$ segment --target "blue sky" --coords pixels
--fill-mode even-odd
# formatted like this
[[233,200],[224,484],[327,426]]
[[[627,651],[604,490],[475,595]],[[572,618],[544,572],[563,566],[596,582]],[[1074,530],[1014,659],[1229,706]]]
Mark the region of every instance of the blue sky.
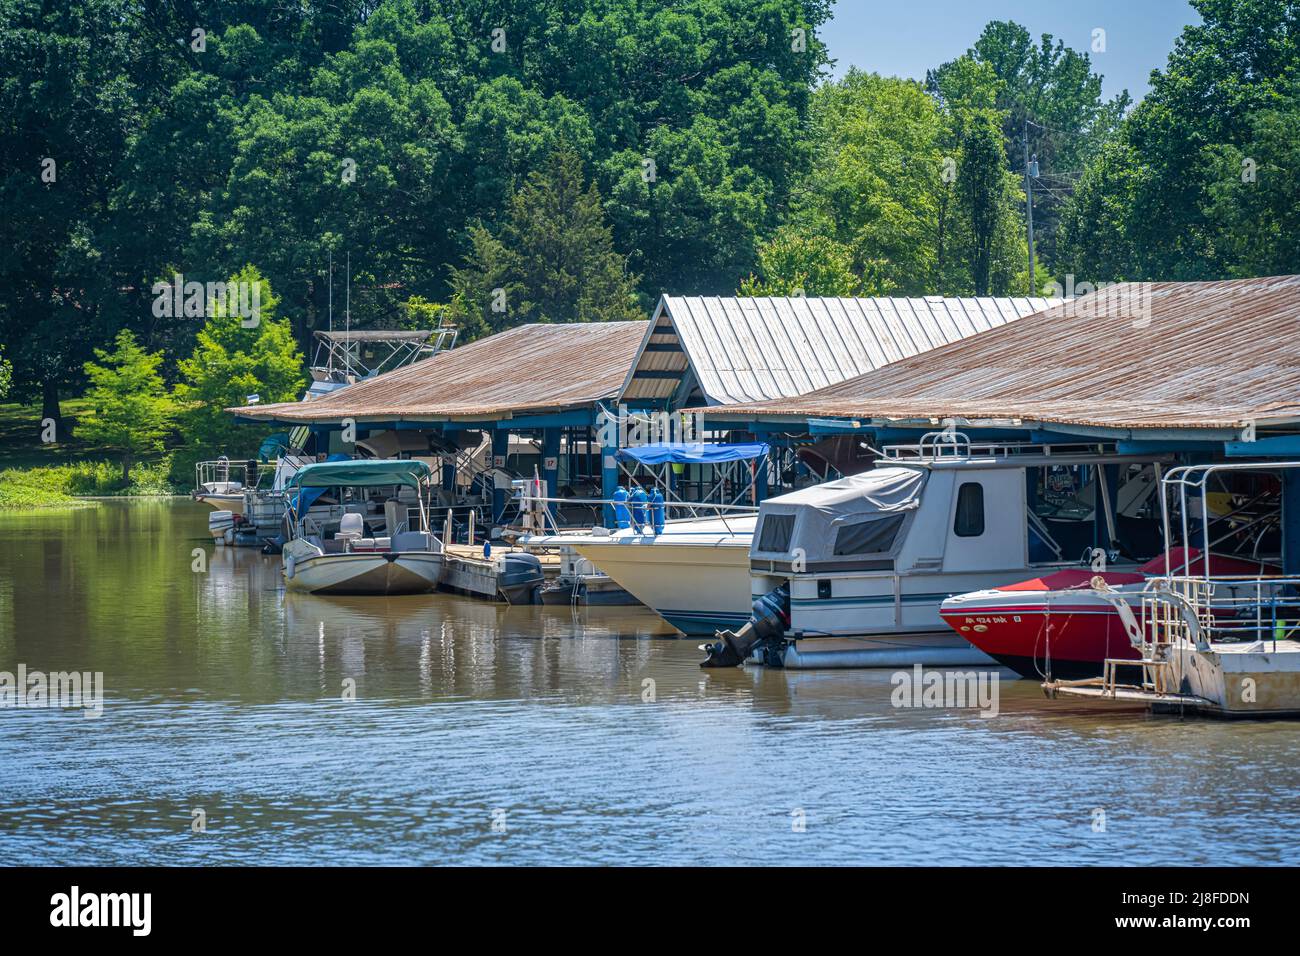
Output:
[[1104,75],[1104,92],[1108,98],[1126,87],[1136,102],[1147,90],[1150,70],[1163,67],[1174,41],[1186,24],[1200,22],[1187,0],[967,0],[838,0],[833,20],[822,27],[821,36],[837,62],[834,75],[841,76],[851,65],[877,73],[924,79],[926,70],[966,52],[989,20],[1014,20],[1027,28],[1035,38],[1046,31],[1076,50],[1091,52],[1093,29],[1106,30],[1106,52],[1092,55],[1094,71]]

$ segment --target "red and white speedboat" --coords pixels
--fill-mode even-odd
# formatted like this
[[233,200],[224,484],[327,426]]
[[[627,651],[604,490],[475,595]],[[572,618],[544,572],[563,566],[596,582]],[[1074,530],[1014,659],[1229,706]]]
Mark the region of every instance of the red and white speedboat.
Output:
[[[1138,659],[1113,600],[1119,598],[1133,608],[1135,617],[1140,617],[1142,597],[1148,579],[1165,575],[1165,558],[1162,554],[1134,572],[1102,572],[1085,569],[1066,569],[1034,579],[948,598],[941,604],[940,615],[946,623],[977,648],[1027,678],[1040,679],[1048,674],[1057,679],[1078,679],[1101,676],[1106,658]],[[1281,570],[1265,562],[1213,555],[1210,568],[1215,575],[1278,575]],[[1199,550],[1171,549],[1170,562],[1176,574],[1201,575],[1205,569]],[[1103,580],[1109,592],[1104,596],[1095,586],[1096,577]]]

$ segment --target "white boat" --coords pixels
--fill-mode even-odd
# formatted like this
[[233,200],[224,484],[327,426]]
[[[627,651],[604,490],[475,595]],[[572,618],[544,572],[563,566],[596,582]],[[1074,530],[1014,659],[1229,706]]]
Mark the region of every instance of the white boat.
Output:
[[[709,650],[705,666],[733,666],[747,659],[789,668],[995,665],[993,660],[946,625],[940,616],[940,604],[951,595],[1009,584],[1048,570],[1107,560],[1118,569],[1137,565],[1119,553],[1126,550],[1115,515],[1133,518],[1145,533],[1158,526],[1156,517],[1135,518],[1149,506],[1156,479],[1155,457],[1106,454],[1097,446],[996,445],[972,448],[965,436],[934,432],[915,446],[893,448],[874,470],[774,498],[761,504],[758,528],[749,554],[755,615],[739,632],[723,631]],[[1053,469],[1085,469],[1103,502],[1104,524],[1087,508],[1075,518],[1078,529],[1046,522],[1031,493]],[[1106,548],[1074,551],[1056,539],[1079,541],[1081,531],[1103,537]],[[1120,479],[1120,488],[1108,488],[1106,470]]]
[[[255,484],[257,479],[257,462],[232,461],[224,456],[218,459],[196,462],[196,484],[191,496],[194,500],[207,504],[221,515],[214,526],[223,529],[233,524],[232,516],[243,514],[246,490]],[[221,537],[214,532],[214,537]]]
[[757,515],[741,511],[735,515],[667,521],[661,534],[647,533],[647,529],[629,528],[611,531],[601,528],[579,534],[535,535],[519,540],[526,547],[569,547],[678,630],[690,635],[712,635],[720,628],[741,626],[750,616],[749,549]]
[[[442,542],[430,532],[426,499],[432,475],[429,465],[417,460],[361,460],[318,463],[303,467],[288,480],[291,537],[282,550],[282,572],[288,589],[317,594],[410,594],[434,591],[442,577],[445,565]],[[415,514],[394,494],[386,500],[383,527],[369,528],[361,505],[342,514],[337,531],[330,535],[307,513],[300,514],[307,489],[332,488],[411,488],[417,492]]]

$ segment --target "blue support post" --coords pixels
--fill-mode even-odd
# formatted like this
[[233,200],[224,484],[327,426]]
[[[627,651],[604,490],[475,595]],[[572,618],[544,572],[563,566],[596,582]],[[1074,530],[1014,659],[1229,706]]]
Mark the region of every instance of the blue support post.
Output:
[[[493,468],[503,467],[509,451],[510,428],[508,422],[499,422],[492,434],[492,440]],[[496,487],[494,482],[492,501],[492,516],[494,525],[499,522],[505,510],[506,493],[505,489]]]
[[1286,469],[1281,472],[1282,481],[1283,561],[1283,573],[1289,576],[1300,575],[1300,469]]
[[768,474],[769,456],[765,455],[759,457],[755,462],[756,496],[756,501],[760,503],[766,499],[768,492]]
[[[618,437],[619,431],[617,421],[601,416],[596,432],[596,438],[601,446],[601,497],[607,501],[612,499],[619,486],[616,454],[618,450]],[[612,506],[607,504],[604,508],[604,526],[614,528],[615,518]]]
[[[558,460],[561,442],[562,427],[547,427],[543,431],[542,455],[543,459],[541,476],[546,484],[548,497],[558,496]],[[551,509],[548,503],[547,508]]]

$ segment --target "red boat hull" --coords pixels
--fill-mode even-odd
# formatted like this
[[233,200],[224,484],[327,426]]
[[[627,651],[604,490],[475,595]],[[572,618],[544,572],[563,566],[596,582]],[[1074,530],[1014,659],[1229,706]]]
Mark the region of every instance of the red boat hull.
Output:
[[[1106,658],[1138,660],[1116,609],[1088,588],[1098,575],[1112,588],[1126,589],[1145,581],[1147,576],[1165,573],[1163,555],[1134,572],[1103,572],[1097,574],[1085,569],[1065,569],[1046,576],[945,601],[939,612],[947,624],[980,650],[1027,678],[1081,679],[1102,676]],[[1210,563],[1216,574],[1275,575],[1280,569],[1263,562],[1213,555]],[[1196,550],[1172,549],[1170,564],[1188,574],[1203,574],[1205,564]]]
[[1105,658],[1138,659],[1138,653],[1131,645],[1118,614],[1109,605],[1053,603],[1050,615],[1044,602],[1033,600],[1029,591],[1026,603],[986,608],[973,607],[957,612],[940,612],[951,627],[978,648],[1005,666],[1030,679],[1042,679],[1049,674],[1056,679],[1078,679],[1101,676]]

